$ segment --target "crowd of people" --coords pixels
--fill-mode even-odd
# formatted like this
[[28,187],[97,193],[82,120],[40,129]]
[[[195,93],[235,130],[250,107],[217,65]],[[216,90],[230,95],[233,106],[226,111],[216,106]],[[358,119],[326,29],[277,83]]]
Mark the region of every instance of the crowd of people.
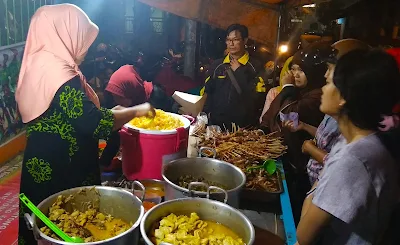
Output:
[[[287,60],[282,71],[279,87],[268,90],[261,72],[262,65],[246,51],[245,46],[248,39],[248,30],[244,25],[234,24],[227,29],[226,41],[228,53],[224,58],[215,61],[209,71],[202,94],[207,97],[204,108],[212,125],[218,125],[229,130],[233,122],[242,127],[260,127],[267,132],[279,131],[288,147],[288,151],[283,160],[290,187],[294,215],[297,222],[297,243],[301,245],[314,244],[390,244],[390,233],[396,225],[395,213],[399,206],[399,136],[400,67],[395,58],[399,56],[397,51],[376,50],[357,40],[342,40],[336,43],[317,42],[303,48]],[[21,190],[36,204],[53,194],[66,189],[84,185],[100,185],[100,167],[98,155],[98,139],[107,139],[109,148],[100,160],[106,166],[119,148],[118,130],[132,118],[156,113],[153,107],[159,108],[174,107],[173,103],[154,83],[143,81],[133,65],[124,65],[108,76],[100,104],[99,97],[86,80],[79,68],[89,48],[94,42],[99,31],[97,27],[80,8],[70,4],[40,7],[32,18],[29,30],[16,93],[16,99],[23,122],[27,124],[28,139],[22,167]],[[19,241],[24,244],[35,244],[32,231],[28,230],[21,215],[19,225]],[[94,78],[93,85],[98,83]]]
[[[224,59],[218,60],[212,66],[205,84],[204,93],[207,97],[204,111],[208,113],[210,122],[228,130],[232,122],[243,127],[251,126],[261,127],[268,132],[280,131],[289,149],[284,158],[284,164],[290,185],[293,213],[298,224],[297,231],[298,244],[395,244],[392,236],[398,221],[395,215],[399,207],[399,139],[398,130],[399,118],[395,109],[400,103],[400,80],[398,51],[394,50],[387,51],[374,49],[361,41],[352,39],[341,40],[333,44],[328,42],[318,42],[308,45],[297,52],[285,62],[280,78],[280,85],[267,91],[258,91],[262,82],[257,61],[251,58],[244,48],[247,41],[247,28],[237,24],[228,27],[226,42],[229,52]],[[260,92],[265,95],[263,106],[258,99]]]

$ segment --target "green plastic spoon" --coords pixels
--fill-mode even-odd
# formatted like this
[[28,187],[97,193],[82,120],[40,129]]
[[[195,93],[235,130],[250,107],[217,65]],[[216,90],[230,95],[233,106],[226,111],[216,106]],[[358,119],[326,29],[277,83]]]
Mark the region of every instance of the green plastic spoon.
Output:
[[66,234],[58,227],[43,214],[22,192],[19,196],[20,199],[40,220],[44,223],[57,235],[66,242],[75,243],[84,243],[84,240],[78,237],[70,237]]
[[275,160],[273,160],[269,159],[271,160],[266,160],[263,164],[259,166],[251,167],[247,168],[247,172],[248,171],[259,169],[264,169],[269,175],[273,175],[276,171],[276,169],[277,169]]

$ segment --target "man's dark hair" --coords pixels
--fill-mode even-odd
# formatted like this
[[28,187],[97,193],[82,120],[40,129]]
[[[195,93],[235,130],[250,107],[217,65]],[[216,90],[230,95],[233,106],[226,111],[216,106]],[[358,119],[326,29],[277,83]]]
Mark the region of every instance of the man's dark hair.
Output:
[[246,26],[239,24],[233,24],[229,26],[226,31],[226,35],[228,36],[231,32],[236,31],[240,32],[242,38],[244,39],[248,38],[248,28]]
[[335,70],[333,80],[341,95],[346,101],[341,113],[348,116],[351,122],[358,127],[362,129],[373,130],[377,130],[382,120],[382,115],[391,115],[393,106],[399,101],[400,93],[400,76],[398,67],[396,61],[391,55],[379,50],[372,51],[358,50],[347,53],[338,60]]
[[[176,113],[179,111],[175,111],[174,108],[174,101],[171,96],[168,96],[166,92],[165,87],[161,85],[153,83],[153,90],[150,97],[149,102],[151,104],[156,108],[160,109],[167,112],[172,112]],[[175,109],[179,110],[179,106]]]

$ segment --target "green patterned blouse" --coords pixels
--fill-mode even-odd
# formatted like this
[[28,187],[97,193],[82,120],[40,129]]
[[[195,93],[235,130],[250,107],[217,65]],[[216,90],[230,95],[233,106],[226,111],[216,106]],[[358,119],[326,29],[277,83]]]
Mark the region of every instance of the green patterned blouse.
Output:
[[[98,139],[107,139],[113,130],[114,118],[112,111],[102,108],[98,109],[88,98],[85,94],[78,77],[75,77],[63,85],[57,92],[47,111],[37,119],[28,124],[27,131],[28,139],[24,157],[21,180],[21,193],[25,193],[31,200],[36,205],[49,196],[55,193],[67,189],[87,185],[100,185],[100,173],[98,161]],[[27,229],[22,217],[20,223],[20,243],[32,244],[33,240],[32,232]]]

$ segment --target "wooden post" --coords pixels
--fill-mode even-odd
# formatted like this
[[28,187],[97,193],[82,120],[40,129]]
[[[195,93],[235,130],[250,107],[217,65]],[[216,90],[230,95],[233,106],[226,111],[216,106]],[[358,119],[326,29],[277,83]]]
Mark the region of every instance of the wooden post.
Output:
[[185,41],[184,62],[184,75],[194,79],[194,78],[196,74],[195,70],[196,64],[196,51],[197,29],[197,23],[196,21],[187,19],[185,22]]

